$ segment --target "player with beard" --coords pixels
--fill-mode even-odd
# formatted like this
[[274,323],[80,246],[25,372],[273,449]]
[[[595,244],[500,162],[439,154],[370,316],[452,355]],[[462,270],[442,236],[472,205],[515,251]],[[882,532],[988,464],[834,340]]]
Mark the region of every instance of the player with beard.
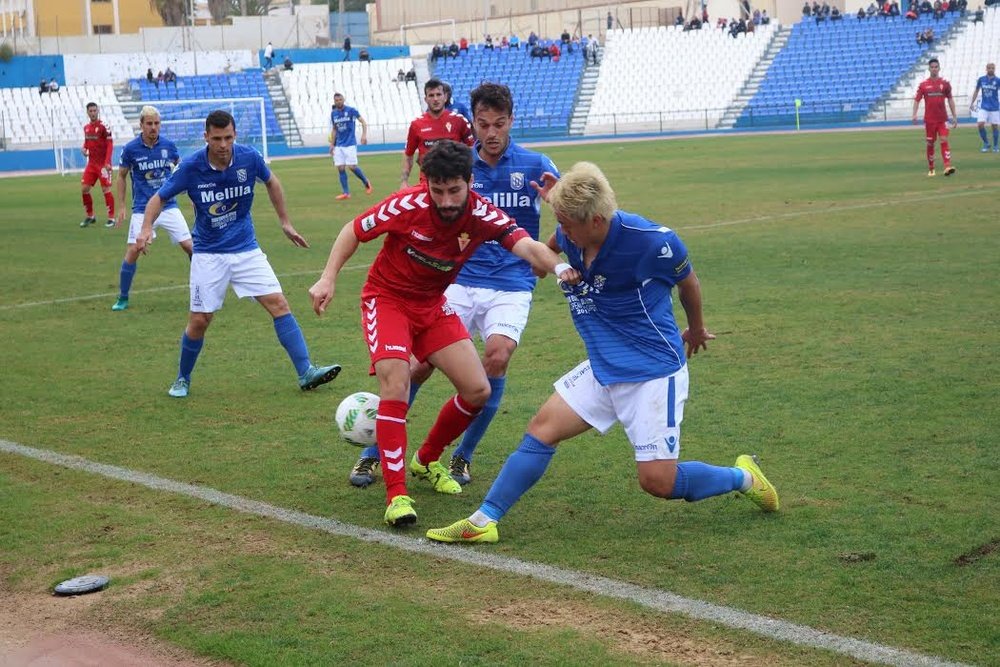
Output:
[[[474,453],[499,408],[505,390],[507,370],[527,323],[536,280],[528,263],[507,252],[496,242],[486,242],[475,252],[446,291],[445,296],[471,335],[479,334],[485,343],[482,361],[491,389],[490,397],[479,415],[466,431],[453,453],[449,467],[451,476],[463,486],[471,481],[471,465]],[[484,82],[472,92],[473,126],[477,141],[473,149],[473,190],[514,218],[535,240],[539,238],[541,200],[531,182],[541,183],[546,172],[559,176],[559,172],[547,156],[520,146],[511,140],[510,134],[514,121],[512,94],[506,85]],[[379,465],[378,448],[374,446],[364,449],[348,477],[352,485],[364,488],[375,481],[375,467]],[[421,364],[413,369],[410,392],[411,403],[419,387],[431,374],[433,366]]]
[[396,528],[416,523],[417,516],[405,485],[407,440],[406,421],[410,381],[410,357],[429,362],[447,376],[458,393],[447,400],[421,446],[408,463],[410,473],[429,482],[438,493],[458,494],[462,489],[439,461],[444,448],[462,433],[480,412],[490,396],[490,385],[465,326],[443,295],[471,255],[485,242],[491,241],[528,262],[539,275],[554,273],[563,281],[576,283],[580,274],[562,261],[548,246],[535,240],[508,215],[471,190],[473,156],[468,146],[448,140],[439,142],[424,156],[422,167],[427,181],[392,195],[345,225],[333,244],[324,272],[309,291],[315,312],[321,316],[332,300],[339,271],[361,244],[385,235],[383,246],[373,263],[361,292],[362,325],[380,395],[376,433],[386,487],[387,506],[383,520]]

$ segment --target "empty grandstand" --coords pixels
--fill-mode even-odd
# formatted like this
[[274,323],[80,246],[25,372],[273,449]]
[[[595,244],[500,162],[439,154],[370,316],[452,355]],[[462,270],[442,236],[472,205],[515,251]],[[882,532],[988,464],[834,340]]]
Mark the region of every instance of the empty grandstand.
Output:
[[113,87],[109,85],[77,85],[61,87],[57,92],[40,93],[37,87],[0,88],[0,106],[3,110],[2,122],[0,122],[0,139],[6,149],[34,146],[44,144],[50,147],[72,146],[81,147],[83,142],[82,128],[87,123],[86,104],[92,101],[101,106],[101,116],[115,137],[134,136],[131,127],[118,104]]

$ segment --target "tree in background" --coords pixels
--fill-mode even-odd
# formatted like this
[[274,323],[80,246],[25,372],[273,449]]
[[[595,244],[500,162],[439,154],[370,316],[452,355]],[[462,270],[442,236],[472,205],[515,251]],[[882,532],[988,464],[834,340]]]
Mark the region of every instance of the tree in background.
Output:
[[180,26],[185,25],[188,21],[188,4],[187,0],[149,0],[149,6],[157,12],[166,26]]

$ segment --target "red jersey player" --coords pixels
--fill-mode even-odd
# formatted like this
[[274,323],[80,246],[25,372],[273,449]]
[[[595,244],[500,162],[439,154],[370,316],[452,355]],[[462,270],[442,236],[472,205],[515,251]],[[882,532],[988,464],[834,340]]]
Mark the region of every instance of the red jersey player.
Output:
[[[509,217],[470,189],[473,159],[471,149],[460,143],[448,140],[438,142],[423,158],[422,166],[427,180],[417,186],[399,191],[344,226],[333,245],[325,270],[309,291],[315,312],[322,315],[334,295],[336,276],[361,243],[385,235],[383,246],[371,267],[361,293],[362,328],[379,385],[380,401],[375,429],[387,495],[386,524],[399,527],[415,523],[416,515],[405,485],[406,470],[431,483],[436,492],[458,494],[463,489],[439,460],[444,448],[460,435],[478,414],[490,395],[490,385],[466,328],[445,300],[444,291],[479,245],[490,240],[529,262],[538,274],[555,273],[560,279],[576,284],[581,276],[543,243],[534,240]],[[448,377],[458,393],[446,402],[419,450],[406,466],[406,434],[411,356],[422,362],[426,360]]]
[[[443,139],[448,139],[472,146],[473,142],[472,130],[465,117],[458,113],[445,108],[449,95],[443,82],[433,77],[427,81],[424,87],[425,99],[428,109],[425,113],[412,121],[409,127],[402,165],[400,189],[409,187],[408,180],[412,169],[414,152],[417,152],[417,161],[420,165],[423,157],[435,143]],[[424,180],[423,173],[420,181]]]
[[108,218],[105,226],[110,228],[115,226],[114,200],[111,188],[113,142],[112,133],[99,118],[99,108],[96,103],[90,102],[85,106],[89,121],[84,127],[85,139],[81,150],[88,161],[81,180],[82,198],[86,218],[79,224],[83,228],[95,223],[93,201],[90,191],[99,179],[107,208]]
[[955,169],[951,164],[951,156],[949,143],[948,116],[945,104],[946,99],[951,113],[951,128],[957,128],[957,114],[950,83],[939,76],[940,66],[938,58],[932,58],[929,62],[930,77],[919,84],[913,103],[912,119],[914,124],[918,123],[917,114],[919,104],[922,98],[925,103],[924,120],[926,135],[926,151],[929,171],[928,176],[935,177],[934,146],[936,139],[940,137],[941,151],[945,169],[944,175],[949,176],[955,173]]

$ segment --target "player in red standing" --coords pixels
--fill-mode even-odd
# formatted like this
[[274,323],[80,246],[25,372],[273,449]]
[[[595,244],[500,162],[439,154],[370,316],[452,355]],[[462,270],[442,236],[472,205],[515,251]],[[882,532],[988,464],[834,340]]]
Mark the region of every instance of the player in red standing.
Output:
[[112,133],[99,118],[99,108],[96,103],[90,102],[85,106],[89,121],[84,127],[85,140],[81,150],[88,161],[81,180],[82,199],[86,218],[80,223],[80,227],[86,227],[95,223],[93,199],[90,193],[94,184],[100,179],[108,216],[105,226],[112,229],[115,225],[115,215],[114,200],[111,187],[113,143]]
[[427,180],[416,186],[399,191],[345,225],[334,242],[324,272],[309,291],[317,315],[324,313],[334,295],[336,276],[361,243],[385,235],[384,245],[372,264],[361,292],[362,326],[380,393],[376,432],[387,496],[384,522],[397,528],[413,524],[418,519],[405,485],[410,360],[427,361],[449,378],[458,393],[446,401],[423,443],[407,465],[410,473],[431,483],[436,492],[458,495],[463,489],[439,460],[445,447],[458,437],[478,415],[490,395],[490,385],[474,345],[460,318],[448,304],[443,292],[480,244],[491,240],[529,263],[538,275],[553,274],[573,285],[580,281],[579,273],[561,260],[547,245],[534,240],[507,215],[470,189],[473,159],[471,149],[458,142],[443,139],[423,157],[422,168]]
[[912,120],[915,125],[918,121],[917,113],[921,98],[925,101],[924,121],[926,133],[926,151],[930,177],[935,176],[934,145],[939,136],[944,167],[944,176],[950,176],[957,170],[952,166],[949,142],[948,115],[945,104],[946,99],[951,113],[951,129],[957,128],[957,113],[950,83],[939,76],[940,66],[938,58],[932,58],[929,62],[930,77],[919,84],[913,103]]
[[[472,146],[474,140],[471,128],[464,116],[445,107],[450,95],[441,79],[432,78],[426,82],[424,88],[427,111],[412,121],[409,127],[402,165],[400,190],[410,187],[408,181],[412,169],[415,153],[417,153],[417,163],[421,164],[423,157],[436,142],[445,139],[452,140]],[[425,178],[421,172],[421,182]]]

